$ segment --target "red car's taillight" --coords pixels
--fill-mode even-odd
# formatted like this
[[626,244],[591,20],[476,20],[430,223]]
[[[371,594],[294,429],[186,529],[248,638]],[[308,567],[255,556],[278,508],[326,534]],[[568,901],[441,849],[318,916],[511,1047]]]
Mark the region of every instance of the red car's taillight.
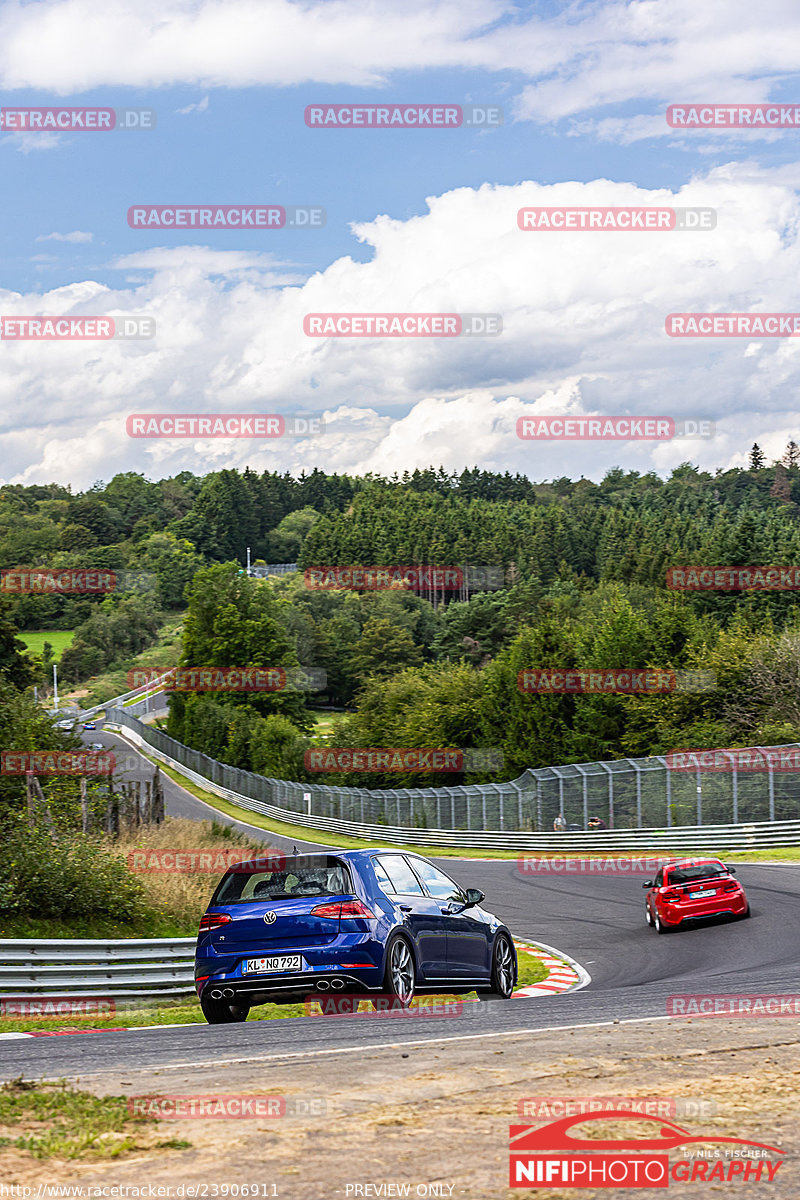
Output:
[[680,899],[681,895],[680,891],[677,889],[668,888],[662,890],[660,894],[662,899],[668,902],[672,902]]
[[739,884],[735,881],[730,881],[725,883],[722,890],[725,892],[732,892],[738,890]]
[[312,909],[311,915],[334,919],[359,918],[376,919],[370,909],[359,900],[351,900],[349,901],[321,904]]
[[208,931],[230,922],[232,919],[229,914],[221,913],[207,913],[201,919],[199,929],[200,932]]

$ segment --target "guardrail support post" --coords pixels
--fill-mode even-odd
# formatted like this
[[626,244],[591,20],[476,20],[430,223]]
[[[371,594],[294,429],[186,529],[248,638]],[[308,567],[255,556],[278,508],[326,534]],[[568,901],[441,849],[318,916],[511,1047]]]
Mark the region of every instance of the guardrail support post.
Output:
[[775,820],[775,802],[774,779],[774,770],[772,762],[768,761],[769,775],[769,820],[773,823]]

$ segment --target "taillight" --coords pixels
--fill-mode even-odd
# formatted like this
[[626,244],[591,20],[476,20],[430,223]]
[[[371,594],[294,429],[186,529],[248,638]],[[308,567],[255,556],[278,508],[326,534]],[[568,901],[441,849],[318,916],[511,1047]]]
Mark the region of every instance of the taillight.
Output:
[[722,890],[729,893],[737,890],[739,886],[736,881],[730,881],[725,883]]
[[311,915],[334,919],[360,918],[371,919],[376,919],[370,909],[359,900],[347,901],[322,904],[312,908]]
[[671,902],[675,901],[680,899],[681,895],[680,890],[672,888],[662,889],[660,894],[662,899]]
[[206,913],[201,919],[199,928],[199,932],[208,931],[225,924],[229,923],[232,919],[230,915],[225,913]]

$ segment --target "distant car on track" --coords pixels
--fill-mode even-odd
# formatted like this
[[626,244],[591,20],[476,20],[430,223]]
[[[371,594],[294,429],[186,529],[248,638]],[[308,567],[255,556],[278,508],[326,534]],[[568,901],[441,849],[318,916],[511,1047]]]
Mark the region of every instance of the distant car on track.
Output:
[[289,855],[274,868],[262,858],[232,865],[219,883],[201,921],[196,951],[195,979],[202,1010],[209,1024],[245,1021],[251,1007],[268,1002],[295,1003],[312,994],[358,993],[389,996],[401,1007],[409,1006],[416,991],[464,994],[472,991],[509,998],[517,980],[517,958],[511,933],[500,920],[479,906],[485,895],[477,889],[463,889],[433,864],[419,855],[386,849],[358,849],[315,855]]
[[648,890],[646,900],[646,921],[658,934],[664,934],[688,922],[726,915],[736,916],[743,919],[750,916],[750,908],[743,886],[734,878],[735,870],[716,858],[686,858],[670,861],[654,878],[641,885]]
[[96,721],[88,721],[83,723],[83,730],[96,730]]

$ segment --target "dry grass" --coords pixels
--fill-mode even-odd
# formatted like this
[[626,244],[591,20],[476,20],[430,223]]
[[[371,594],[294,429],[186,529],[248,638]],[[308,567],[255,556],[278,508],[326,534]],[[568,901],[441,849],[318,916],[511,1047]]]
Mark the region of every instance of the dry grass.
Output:
[[[124,831],[109,846],[127,860],[134,850],[225,850],[266,851],[264,845],[225,825],[212,821],[199,821],[167,817],[162,824]],[[193,935],[223,870],[190,872],[138,870],[134,873],[144,887],[147,903],[161,915],[186,928],[187,937]]]

